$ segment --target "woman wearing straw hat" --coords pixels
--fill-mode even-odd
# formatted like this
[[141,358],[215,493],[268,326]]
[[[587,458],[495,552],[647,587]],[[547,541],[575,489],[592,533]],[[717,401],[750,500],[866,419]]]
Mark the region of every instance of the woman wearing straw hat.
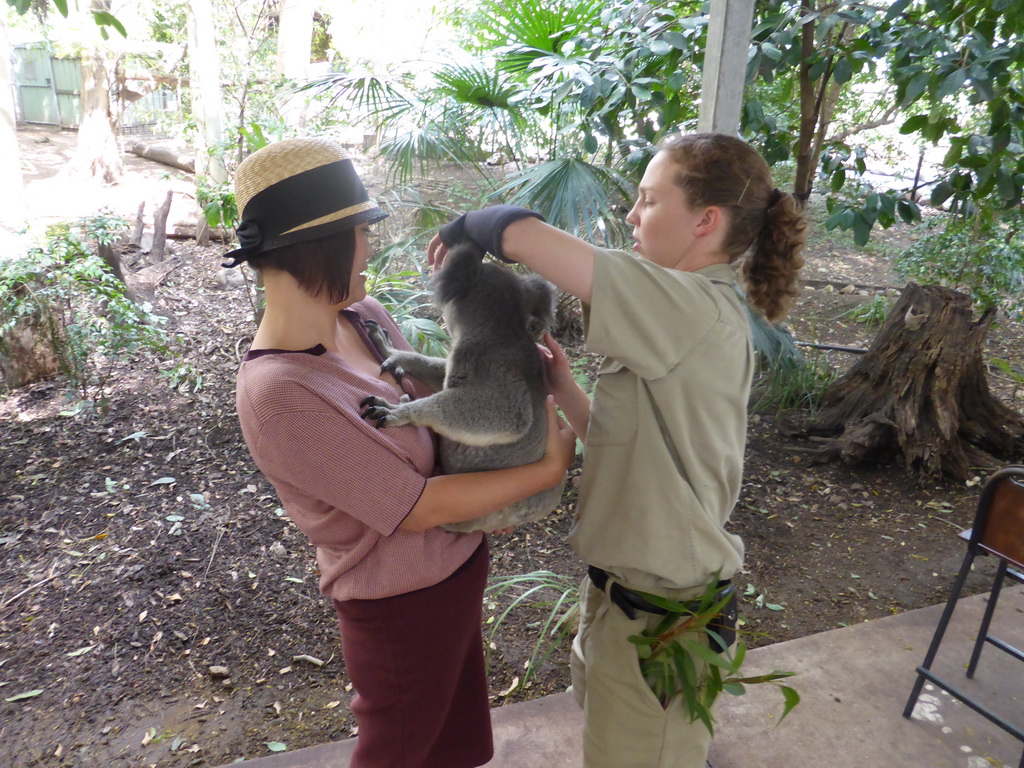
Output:
[[545,458],[531,465],[462,475],[434,476],[434,440],[427,430],[410,426],[380,431],[359,416],[363,397],[426,396],[430,390],[407,376],[399,383],[379,369],[381,362],[363,327],[368,319],[387,329],[394,346],[409,349],[394,321],[377,301],[367,296],[362,272],[371,254],[368,226],[388,215],[368,195],[349,158],[330,140],[304,138],[283,140],[257,151],[239,165],[234,185],[241,218],[238,249],[230,253],[232,267],[246,261],[263,275],[266,312],[237,377],[237,409],[245,441],[258,467],[273,484],[288,515],[316,547],[322,594],[331,598],[338,616],[347,673],[357,691],[351,707],[360,728],[352,768],[467,768],[487,763],[493,753],[480,624],[488,557],[484,534],[447,532],[437,526],[478,517],[560,483],[573,456],[574,435],[557,417],[549,398],[549,436]]

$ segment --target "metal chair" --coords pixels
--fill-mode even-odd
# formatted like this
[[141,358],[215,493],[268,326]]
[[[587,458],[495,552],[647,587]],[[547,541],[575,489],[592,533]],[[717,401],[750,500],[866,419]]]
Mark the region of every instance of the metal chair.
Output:
[[[1024,466],[1010,466],[995,472],[984,486],[972,528],[959,534],[967,541],[967,552],[951,593],[941,617],[922,665],[917,668],[917,678],[903,713],[909,720],[926,679],[941,688],[1024,743],[1024,723],[1016,725],[971,699],[968,695],[933,673],[930,669],[976,556],[989,554],[998,558],[999,562],[987,605],[966,673],[968,678],[973,678],[984,644],[988,643],[1024,662],[1024,652],[992,635],[989,630],[1004,579],[1008,578],[1019,583],[1024,583]],[[1024,768],[1024,753],[1018,767]]]

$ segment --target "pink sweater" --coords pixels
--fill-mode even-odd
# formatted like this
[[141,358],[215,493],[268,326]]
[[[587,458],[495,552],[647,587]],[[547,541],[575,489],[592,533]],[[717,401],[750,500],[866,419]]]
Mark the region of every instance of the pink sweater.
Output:
[[[432,528],[420,533],[397,530],[418,500],[435,464],[434,440],[429,430],[408,426],[378,429],[360,417],[358,403],[369,394],[397,401],[392,385],[351,368],[341,357],[320,347],[300,352],[251,352],[240,368],[237,381],[236,405],[243,434],[256,465],[274,486],[286,512],[316,548],[321,575],[320,592],[337,600],[383,598],[430,586],[449,576],[472,554],[481,541],[482,533],[460,534]],[[377,301],[369,297],[341,313],[339,322],[353,322],[363,335],[361,319],[374,319],[388,330],[393,347],[409,349],[396,324]],[[406,390],[414,397],[430,394],[422,384],[407,379]]]

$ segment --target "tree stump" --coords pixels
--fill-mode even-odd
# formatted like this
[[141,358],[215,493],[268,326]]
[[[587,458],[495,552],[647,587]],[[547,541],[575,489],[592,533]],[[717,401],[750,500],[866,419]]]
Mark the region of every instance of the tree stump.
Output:
[[132,235],[130,241],[131,244],[137,248],[141,247],[144,228],[144,219],[145,201],[140,202]]
[[42,313],[36,313],[22,318],[0,338],[0,380],[9,390],[52,377],[61,371],[50,337],[52,326]]
[[983,356],[983,342],[996,313],[993,307],[975,321],[969,296],[940,286],[921,286],[908,284],[869,349],[846,374],[827,390],[822,410],[804,424],[806,433],[829,437],[814,458],[824,461],[840,459],[851,465],[901,454],[906,467],[924,477],[944,475],[966,480],[971,467],[993,465],[993,457],[1018,461],[1024,451],[1024,417],[995,398],[989,390]]
[[149,260],[152,265],[164,261],[167,235],[166,224],[172,201],[173,195],[173,191],[168,191],[165,200],[156,210],[153,217],[154,221],[154,229],[153,242],[150,253]]

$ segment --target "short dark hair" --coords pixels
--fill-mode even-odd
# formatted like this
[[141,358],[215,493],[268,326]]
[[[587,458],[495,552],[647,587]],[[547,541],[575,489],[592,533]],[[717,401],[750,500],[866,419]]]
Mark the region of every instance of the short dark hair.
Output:
[[267,252],[250,261],[255,269],[277,269],[290,274],[306,292],[316,298],[325,296],[333,303],[339,303],[348,297],[356,246],[355,229],[348,229],[318,239],[296,243]]

